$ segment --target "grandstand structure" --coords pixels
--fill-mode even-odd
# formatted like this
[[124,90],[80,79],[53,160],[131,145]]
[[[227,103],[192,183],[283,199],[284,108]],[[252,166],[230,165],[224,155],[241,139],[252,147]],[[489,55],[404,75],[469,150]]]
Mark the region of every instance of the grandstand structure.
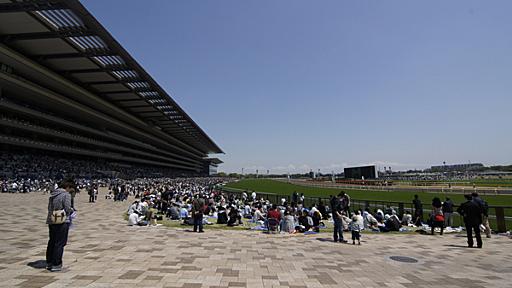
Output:
[[214,142],[130,55],[92,15],[82,4],[74,0],[20,1],[0,0],[0,146],[3,153],[27,151],[64,157],[106,161],[123,167],[138,166],[160,167],[164,171],[181,175],[205,175],[223,161],[208,156],[223,152]]

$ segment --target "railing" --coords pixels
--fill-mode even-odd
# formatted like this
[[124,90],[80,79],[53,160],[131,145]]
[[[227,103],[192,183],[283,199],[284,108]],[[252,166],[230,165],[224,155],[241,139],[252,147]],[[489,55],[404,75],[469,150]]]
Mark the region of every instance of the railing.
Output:
[[[384,211],[389,208],[395,209],[400,218],[406,211],[412,214],[415,210],[412,202],[381,201],[375,200],[351,199],[351,209],[356,210],[364,210],[368,208],[373,211],[376,209],[381,209]],[[489,206],[489,220],[491,228],[495,231],[500,232],[506,232],[508,227],[512,227],[512,206]],[[274,204],[280,204],[283,198],[290,204],[291,200],[291,195],[282,195],[274,193],[256,191],[258,199],[263,198]],[[312,197],[304,196],[304,206],[309,207],[322,201],[324,205],[329,206],[329,198],[325,197]],[[216,187],[225,194],[234,194],[239,195],[247,191],[248,197],[251,197],[252,191],[248,191],[243,189],[239,189],[222,186]],[[458,213],[453,213],[453,226],[464,226],[463,219]],[[422,205],[426,208],[423,209],[424,215],[424,219],[427,219],[430,212],[429,205]],[[457,205],[454,205],[454,211],[456,211]]]

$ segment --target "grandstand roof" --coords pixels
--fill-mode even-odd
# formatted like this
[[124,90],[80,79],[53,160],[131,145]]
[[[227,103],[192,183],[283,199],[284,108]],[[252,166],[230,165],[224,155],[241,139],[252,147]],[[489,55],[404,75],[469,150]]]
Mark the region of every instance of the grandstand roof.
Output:
[[224,153],[213,141],[131,56],[89,12],[85,7],[76,0],[55,0],[14,2],[7,0],[0,0],[0,43],[14,48],[33,60],[91,92],[98,95],[131,114],[134,115],[169,135],[205,153]]
[[213,164],[217,164],[216,165],[224,163],[223,161],[217,158],[207,158],[206,160]]

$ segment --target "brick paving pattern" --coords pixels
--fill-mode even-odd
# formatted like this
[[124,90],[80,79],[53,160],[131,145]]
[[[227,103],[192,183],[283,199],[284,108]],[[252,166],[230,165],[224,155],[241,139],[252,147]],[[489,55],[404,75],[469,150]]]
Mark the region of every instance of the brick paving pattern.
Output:
[[[93,204],[87,203],[88,196],[83,193],[75,200],[79,215],[72,228],[64,256],[64,272],[52,273],[29,265],[45,258],[48,229],[45,224],[48,195],[36,194],[0,194],[0,200],[3,205],[0,220],[0,287],[189,287],[291,287],[393,287],[400,288],[445,287],[449,288],[464,287],[512,287],[512,239],[495,236],[491,239],[484,239],[484,249],[465,249],[466,241],[462,235],[436,235],[364,234],[362,246],[332,243],[330,234],[324,233],[313,235],[270,235],[253,231],[207,230],[202,234],[191,233],[184,229],[160,227],[128,227],[121,216],[128,206],[128,202],[118,203],[103,199]],[[403,263],[391,260],[390,256],[405,256],[417,259],[418,263]]]

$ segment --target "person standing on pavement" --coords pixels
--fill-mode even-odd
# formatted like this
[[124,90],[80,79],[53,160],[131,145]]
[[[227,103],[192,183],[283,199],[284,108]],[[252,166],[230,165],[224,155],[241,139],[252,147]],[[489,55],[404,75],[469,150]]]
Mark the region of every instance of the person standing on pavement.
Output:
[[95,184],[93,185],[93,189],[94,201],[92,202],[96,202],[97,201],[98,193],[98,188],[97,184]]
[[90,183],[89,186],[87,188],[88,193],[89,197],[89,203],[94,203],[95,201],[94,188]]
[[341,204],[341,197],[344,197],[343,196],[340,192],[339,198],[335,199],[333,204],[334,204],[333,212],[332,215],[334,223],[334,232],[333,234],[334,242],[348,243],[347,242],[343,237],[343,208]]
[[414,195],[414,198],[412,202],[414,206],[414,225],[417,226],[421,226],[423,221],[423,210],[421,201],[418,196],[419,195]]
[[459,206],[457,212],[463,217],[467,234],[467,239],[468,247],[472,248],[474,244],[473,240],[472,231],[474,231],[477,242],[477,247],[481,249],[483,245],[480,232],[480,225],[482,222],[482,211],[481,207],[478,203],[473,200],[471,195],[464,195],[467,201]]
[[194,199],[192,205],[192,210],[194,227],[193,230],[195,232],[203,233],[203,215],[205,206],[205,202],[203,198],[197,194]]
[[78,188],[76,189],[72,189],[74,190],[70,192],[71,200],[71,207],[75,210],[76,210],[74,204],[74,199],[76,195],[77,191],[78,193]]
[[485,229],[486,238],[491,238],[491,230],[490,225],[488,219],[488,206],[487,202],[486,202],[480,198],[478,193],[474,192],[473,192],[471,196],[472,196],[472,200],[477,203],[480,207],[482,211],[482,224],[484,225]]
[[62,271],[62,259],[64,251],[64,247],[67,243],[69,227],[71,220],[71,215],[73,211],[71,204],[71,193],[77,188],[73,180],[74,179],[66,179],[61,182],[58,188],[51,192],[48,205],[48,211],[46,223],[49,228],[49,239],[46,252],[47,269],[53,272]]
[[442,210],[444,214],[445,221],[444,226],[447,227],[452,227],[453,223],[452,214],[453,216],[453,204],[452,200],[448,197],[445,198],[447,199],[443,202],[442,206]]

